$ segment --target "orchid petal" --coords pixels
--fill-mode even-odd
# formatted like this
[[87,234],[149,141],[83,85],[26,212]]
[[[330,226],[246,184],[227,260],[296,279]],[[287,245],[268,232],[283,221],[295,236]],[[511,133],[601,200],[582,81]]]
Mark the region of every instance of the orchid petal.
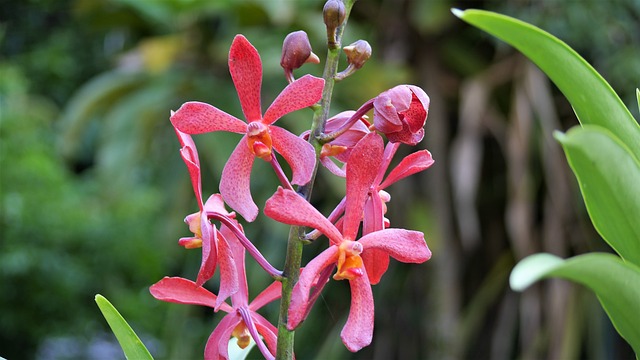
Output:
[[[402,130],[402,122],[398,115],[397,108],[392,101],[391,97],[384,92],[374,99],[374,122],[376,129],[386,134],[397,131]],[[405,109],[409,107],[407,102],[407,106]]]
[[328,237],[332,242],[337,244],[342,241],[342,235],[331,222],[330,222],[316,209],[303,198],[295,192],[278,186],[276,193],[266,201],[264,213],[276,221],[290,225],[307,226],[318,230]]
[[194,102],[184,103],[171,117],[171,121],[174,127],[180,131],[189,134],[199,134],[218,131],[225,131],[237,133],[246,133],[247,124],[241,120],[211,105],[201,102]]
[[203,205],[201,185],[201,177],[200,164],[196,147],[192,137],[188,134],[182,132],[176,128],[174,128],[182,147],[180,151],[181,156],[187,167],[190,177],[192,185],[200,211],[203,211],[202,203]]
[[343,234],[345,239],[355,240],[360,222],[362,218],[365,200],[370,189],[377,174],[382,157],[384,144],[382,138],[376,133],[372,133],[365,136],[353,149],[347,163],[346,175],[346,208],[343,223]]
[[[218,233],[218,256],[220,272],[220,284],[218,292],[218,298],[215,309],[217,310],[223,303],[226,299],[234,294],[239,292],[239,287],[238,274],[234,257],[229,244],[224,236],[220,233]],[[234,302],[233,305],[235,307],[242,306]],[[248,302],[246,295],[244,298],[244,303]]]
[[277,338],[277,328],[273,325],[264,317],[257,313],[252,313],[253,320],[258,331],[262,336],[271,354],[276,354]]
[[341,332],[341,338],[346,347],[352,352],[356,352],[371,343],[373,335],[374,321],[374,304],[372,291],[367,277],[365,275],[349,280],[351,291],[351,302],[349,315],[346,323]]
[[407,263],[421,263],[430,259],[431,253],[426,243],[422,232],[400,229],[385,229],[383,230],[370,233],[362,237],[359,241],[363,246],[364,250],[363,253],[371,249],[379,249],[384,251],[389,255],[399,261]]
[[388,142],[386,146],[384,151],[382,160],[375,181],[374,179],[374,184],[379,184],[381,183],[396,152],[400,145],[400,143]]
[[[200,305],[214,308],[217,300],[217,296],[204,288],[199,286],[194,282],[190,280],[178,277],[166,277],[150,287],[150,292],[154,298],[163,301],[182,304]],[[228,313],[235,312],[228,304],[224,304],[219,308]]]
[[255,158],[248,148],[246,135],[240,141],[226,163],[222,173],[219,189],[222,196],[228,205],[233,209],[242,215],[244,219],[250,222],[254,221],[258,213],[258,209],[252,198],[250,190],[250,178],[252,166]]
[[269,303],[281,297],[282,283],[279,281],[274,281],[258,295],[254,299],[249,305],[249,310],[256,311]]
[[[224,225],[222,225],[219,232],[226,241],[227,245],[230,248],[224,250],[228,251],[228,255],[234,259],[233,264],[229,264],[229,266],[233,265],[234,267],[233,273],[236,279],[237,287],[237,291],[231,295],[232,299],[232,305],[236,308],[247,305],[248,301],[248,287],[246,279],[245,258],[245,249],[244,247],[231,229]],[[221,275],[221,282],[220,286],[222,290],[222,272]],[[219,256],[223,256],[222,251],[221,251]],[[221,265],[221,272],[222,270],[222,263]]]
[[[373,285],[377,284],[388,268],[390,260],[388,255],[384,250],[371,248],[364,252],[360,255],[366,268],[370,283]],[[365,205],[363,227],[363,235],[384,229],[384,216],[382,208],[382,201],[377,193],[369,197]]]
[[334,175],[345,178],[344,177],[346,176],[346,171],[342,168],[338,167],[329,157],[321,157],[320,160],[321,164]]
[[384,181],[379,185],[378,189],[383,189],[396,182],[411,175],[422,171],[430,167],[434,162],[430,152],[426,150],[420,150],[409,155],[402,159],[402,161],[392,170]]
[[255,342],[260,351],[267,360],[272,360],[276,358],[267,348],[260,336],[254,322],[254,315],[257,315],[257,313],[252,313],[247,309],[243,307],[238,309],[238,311],[244,322],[251,336]]
[[204,205],[204,209],[207,213],[211,212],[215,212],[221,214],[232,217],[233,214],[228,212],[225,207],[223,197],[219,194],[212,194],[207,200]]
[[298,185],[303,185],[308,183],[311,179],[315,166],[316,156],[315,151],[312,145],[306,141],[298,137],[284,129],[276,126],[269,126],[272,136],[273,146],[285,159],[292,169],[292,183]]
[[227,315],[221,320],[208,338],[205,348],[204,356],[205,360],[211,360],[228,359],[228,345],[232,333],[234,329],[242,320],[240,316],[235,312]]
[[290,307],[288,313],[288,322],[287,326],[289,330],[295,329],[305,318],[308,312],[309,300],[309,295],[311,288],[315,284],[316,280],[326,268],[335,266],[338,256],[339,251],[338,246],[331,246],[325,250],[309,262],[306,267],[302,270],[298,283],[294,286],[291,297]]
[[273,102],[265,113],[262,122],[265,124],[271,124],[286,114],[312,105],[316,103],[321,99],[324,86],[324,79],[312,76],[307,74],[288,85],[278,96]]
[[255,47],[242,35],[236,35],[230,49],[228,64],[233,81],[236,88],[243,112],[248,122],[260,120],[262,116],[260,92],[262,79],[262,65],[260,57]]
[[201,265],[197,277],[196,282],[199,287],[213,276],[217,263],[218,256],[217,255],[217,229],[209,222],[205,212],[200,212],[200,226],[202,238],[202,256]]
[[404,113],[405,119],[408,119],[409,128],[412,133],[424,127],[425,121],[428,115],[428,111],[430,103],[430,99],[426,93],[419,87],[412,85],[405,85],[411,90],[412,94],[411,104],[406,112]]

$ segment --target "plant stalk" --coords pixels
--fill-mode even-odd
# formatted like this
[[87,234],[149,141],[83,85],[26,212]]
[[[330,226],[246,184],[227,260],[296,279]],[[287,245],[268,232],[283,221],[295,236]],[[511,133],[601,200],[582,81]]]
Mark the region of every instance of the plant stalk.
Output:
[[[305,227],[291,226],[289,234],[282,283],[282,293],[278,325],[278,334],[276,356],[276,360],[292,360],[294,356],[294,341],[295,331],[287,329],[288,311],[290,306],[292,291],[299,278],[301,265],[305,233]],[[316,162],[313,175],[310,182],[303,186],[298,187],[297,192],[309,202],[319,164],[319,158],[322,145],[319,140],[324,130],[325,124],[329,116],[330,105],[339,62],[342,35],[352,7],[355,0],[344,0],[346,14],[344,22],[336,31],[336,42],[329,45],[323,76],[325,83],[319,107],[314,107],[314,115],[310,132],[309,141],[314,147],[316,151]]]

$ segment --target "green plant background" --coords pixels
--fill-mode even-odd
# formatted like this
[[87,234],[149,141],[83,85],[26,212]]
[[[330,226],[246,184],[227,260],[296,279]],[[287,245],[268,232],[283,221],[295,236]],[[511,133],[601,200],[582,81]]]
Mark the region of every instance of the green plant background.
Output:
[[[10,359],[25,358],[50,359],[114,358],[122,354],[93,300],[97,292],[110,299],[157,358],[201,358],[205,340],[219,317],[206,309],[161,303],[149,296],[148,286],[166,275],[193,277],[199,264],[199,253],[176,246],[178,238],[189,234],[181,219],[197,208],[167,115],[186,100],[207,101],[231,113],[241,113],[225,62],[232,36],[243,32],[258,49],[264,62],[263,101],[268,105],[285,83],[279,64],[281,41],[290,30],[307,30],[316,53],[324,58],[320,1],[262,1],[4,0],[0,9],[0,356]],[[348,287],[341,283],[331,283],[295,339],[298,358],[485,358],[492,357],[629,358],[633,352],[617,335],[591,292],[557,279],[538,284],[520,295],[508,289],[508,275],[515,262],[535,252],[550,252],[564,258],[589,251],[610,251],[590,224],[576,182],[551,131],[577,125],[572,109],[545,76],[513,49],[451,16],[450,7],[491,9],[532,23],[565,40],[606,78],[638,119],[634,89],[640,79],[640,4],[634,0],[537,1],[357,1],[345,35],[346,43],[362,38],[372,43],[373,57],[362,70],[337,86],[332,113],[353,108],[399,82],[423,86],[432,102],[424,143],[437,160],[433,168],[392,188],[389,215],[393,224],[424,231],[434,256],[427,265],[393,265],[374,291],[377,312],[373,345],[352,355],[340,343],[338,334],[346,318]],[[204,167],[204,193],[215,192],[222,167],[238,137],[218,134],[196,137]],[[251,239],[278,268],[281,264],[287,228],[265,219],[246,227]],[[325,213],[340,199],[341,183],[321,173],[314,199]],[[253,191],[260,205],[277,183],[269,177],[254,177]],[[250,293],[257,294],[270,280],[249,259]],[[282,120],[298,133],[308,128],[310,113],[302,111]],[[307,64],[302,70],[318,75],[322,67]],[[266,317],[276,320],[277,306],[266,307]],[[308,259],[322,248],[314,245],[304,254]]]

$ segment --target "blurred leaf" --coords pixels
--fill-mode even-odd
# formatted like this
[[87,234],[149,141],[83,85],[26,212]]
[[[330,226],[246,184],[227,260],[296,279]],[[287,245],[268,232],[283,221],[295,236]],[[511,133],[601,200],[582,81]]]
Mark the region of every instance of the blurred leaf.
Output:
[[609,130],[629,148],[636,159],[640,156],[640,126],[610,85],[601,77],[599,73],[578,54],[566,44],[552,35],[534,26],[510,17],[491,12],[478,10],[470,10],[462,11],[455,9],[454,14],[465,21],[499,38],[515,47],[535,63],[545,72],[564,94],[572,105],[581,124],[592,124],[601,126]]
[[97,294],[95,298],[96,302],[121,346],[127,359],[133,359],[137,360],[148,359],[153,359],[153,358],[147,349],[126,321],[109,301],[101,295]]
[[556,137],[562,145],[571,167],[577,178],[590,216],[595,227],[600,234],[619,255],[624,259],[640,267],[640,224],[637,220],[640,211],[640,163],[630,155],[626,148],[606,130],[598,126],[589,125],[582,127],[575,127],[565,134],[556,133]]
[[96,77],[83,86],[70,100],[68,104],[65,108],[60,120],[60,125],[62,132],[60,144],[62,153],[65,157],[70,157],[77,152],[81,144],[82,136],[89,122],[106,107],[111,106],[114,99],[118,99],[124,96],[133,89],[141,84],[146,77],[140,74],[135,74],[118,71],[110,71]]
[[593,253],[578,256],[565,260],[550,254],[543,253],[530,256],[520,261],[513,270],[510,277],[510,286],[517,291],[522,291],[536,281],[543,278],[558,277],[578,282],[594,291],[618,332],[632,347],[636,353],[640,354],[640,302],[640,269],[632,264],[624,262],[615,255],[603,253]]
[[636,93],[638,104],[639,112],[640,110],[640,89],[636,89]]

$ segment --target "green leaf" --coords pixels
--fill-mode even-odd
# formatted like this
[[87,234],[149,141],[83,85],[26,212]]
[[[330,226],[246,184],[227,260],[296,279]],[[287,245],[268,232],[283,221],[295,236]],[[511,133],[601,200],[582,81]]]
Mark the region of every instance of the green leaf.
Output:
[[565,260],[550,254],[543,253],[530,256],[520,261],[513,270],[510,277],[510,286],[517,291],[522,291],[534,282],[543,278],[556,277],[567,279],[581,284],[594,291],[617,331],[632,347],[636,354],[640,354],[640,299],[640,268],[623,261],[615,255],[603,253],[592,253],[578,256]]
[[592,124],[601,126],[609,130],[628,147],[636,159],[640,159],[640,126],[610,85],[585,60],[566,44],[552,35],[532,25],[510,17],[486,11],[476,10],[461,11],[454,8],[453,13],[463,20],[493,35],[510,44],[519,50],[544,71],[564,94],[572,105],[581,124]]
[[640,89],[637,88],[636,91],[637,98],[639,111],[640,111]]
[[153,359],[153,358],[147,349],[132,329],[120,314],[106,298],[99,294],[95,296],[95,300],[105,318],[116,337],[127,359],[133,359],[137,360],[148,359]]
[[593,125],[581,127],[575,127],[565,134],[557,132],[556,137],[562,145],[570,165],[577,178],[588,211],[594,226],[606,242],[624,259],[640,266],[640,185],[640,164],[611,133],[601,127]]

